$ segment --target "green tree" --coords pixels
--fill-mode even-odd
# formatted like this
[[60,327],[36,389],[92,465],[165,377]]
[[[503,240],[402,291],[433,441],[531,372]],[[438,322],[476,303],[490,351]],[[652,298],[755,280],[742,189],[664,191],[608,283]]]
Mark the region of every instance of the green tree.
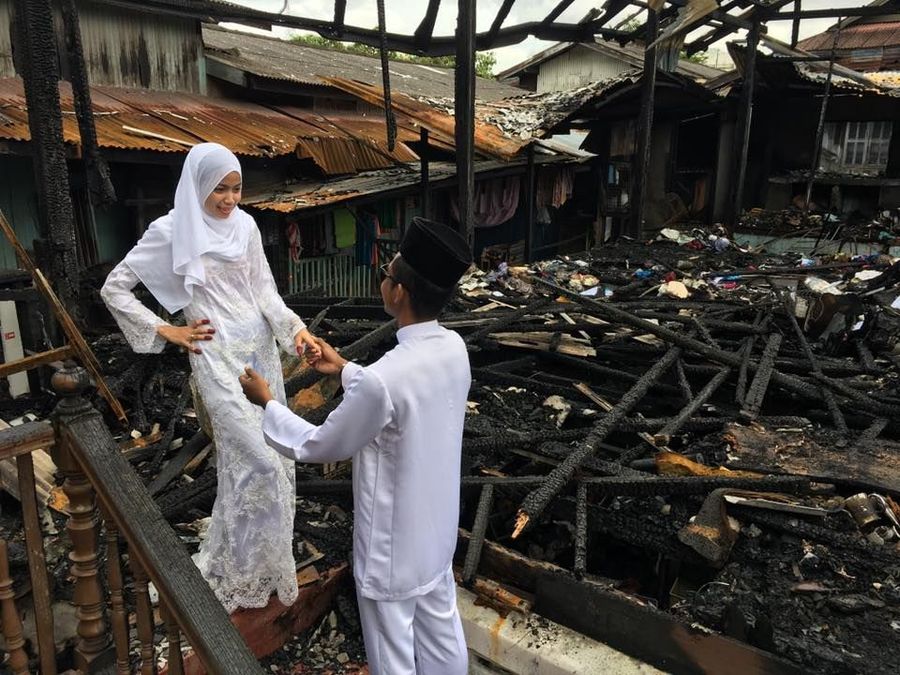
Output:
[[[293,36],[291,40],[313,47],[322,48],[345,53],[350,53],[373,57],[380,57],[378,48],[354,42],[342,42],[325,38],[316,34]],[[436,67],[451,68],[455,67],[455,58],[451,56],[430,57],[409,54],[389,50],[388,57],[392,61],[412,63]],[[493,79],[493,70],[496,64],[496,59],[493,52],[476,52],[476,73],[479,77]]]

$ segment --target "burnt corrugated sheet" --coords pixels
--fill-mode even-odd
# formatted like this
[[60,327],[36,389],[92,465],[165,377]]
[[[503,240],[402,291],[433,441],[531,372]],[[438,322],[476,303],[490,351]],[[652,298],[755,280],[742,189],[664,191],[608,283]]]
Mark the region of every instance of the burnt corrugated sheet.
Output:
[[[361,171],[385,168],[401,163],[418,161],[417,155],[402,142],[419,140],[414,121],[401,116],[399,140],[393,151],[388,151],[384,123],[352,115],[333,114],[327,117],[299,108],[271,108],[247,102],[208,98],[193,94],[98,86],[92,88],[94,117],[100,147],[121,149],[185,152],[191,145],[206,141],[220,142],[240,155],[270,157],[292,155],[312,160],[326,175],[354,174]],[[29,141],[26,104],[21,79],[0,79],[0,140]],[[80,140],[69,84],[62,81],[60,87],[64,137],[67,143],[78,144]]]
[[[874,48],[900,45],[900,21],[892,21],[857,24],[842,28],[836,46],[838,50],[848,50]],[[834,30],[829,30],[798,42],[798,48],[807,51],[830,51],[834,42]]]

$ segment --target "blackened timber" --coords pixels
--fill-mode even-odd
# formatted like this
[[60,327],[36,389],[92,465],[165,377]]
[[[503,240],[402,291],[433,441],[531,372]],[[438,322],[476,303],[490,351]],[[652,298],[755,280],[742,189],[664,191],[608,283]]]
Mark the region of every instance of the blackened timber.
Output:
[[[499,430],[505,434],[486,437],[464,438],[462,444],[463,450],[468,452],[498,451],[508,448],[519,447],[526,448],[538,446],[549,441],[565,442],[584,439],[590,431],[589,427],[577,429],[549,429],[536,434],[515,434],[506,429]],[[670,418],[655,418],[629,417],[621,420],[615,429],[619,432],[639,433],[655,431],[667,423]],[[695,417],[688,420],[681,426],[682,430],[697,432],[718,431],[734,420],[729,417]],[[810,420],[804,417],[788,416],[760,416],[756,421],[770,428],[786,427],[795,428],[805,428],[811,425]]]
[[551,12],[543,18],[543,23],[551,23],[557,19],[575,0],[560,0]]
[[496,15],[488,32],[487,39],[489,42],[494,39],[501,28],[511,9],[515,2],[515,0],[504,0]]
[[178,452],[170,461],[165,464],[160,472],[148,486],[147,490],[152,497],[161,491],[182,472],[185,466],[211,441],[204,431],[200,430],[186,443],[180,448]]
[[731,367],[723,367],[720,372],[709,381],[683,409],[655,435],[657,442],[666,445],[671,437],[677,433],[685,422],[710,398],[727,379],[731,372]]
[[562,490],[583,460],[594,452],[597,444],[603,441],[625,415],[646,395],[650,388],[675,362],[681,356],[681,348],[673,347],[638,380],[635,384],[616,404],[611,411],[600,419],[585,439],[581,441],[568,457],[548,475],[545,483],[527,496],[520,506],[513,538],[517,537],[530,521],[539,516],[552,498]]
[[345,19],[347,0],[335,0],[334,23],[334,35],[339,38],[343,34]]
[[588,532],[587,522],[588,518],[587,499],[587,483],[583,482],[579,482],[576,492],[576,496],[574,546],[574,559],[573,570],[577,576],[583,576],[586,571],[587,542]]
[[486,337],[491,333],[497,332],[498,330],[515,322],[527,315],[536,313],[550,304],[550,300],[546,298],[538,298],[538,299],[522,307],[511,312],[506,313],[494,320],[486,326],[471,334],[465,337],[465,343],[470,344],[476,342]]
[[68,59],[74,104],[79,129],[81,149],[92,203],[100,205],[116,202],[115,190],[110,178],[108,165],[100,153],[94,121],[88,74],[84,59],[79,18],[75,0],[64,0],[61,4],[61,10],[65,32],[65,41]]
[[[360,358],[372,348],[393,337],[397,329],[396,320],[391,320],[341,350],[341,355],[348,360]],[[285,382],[285,389],[287,397],[292,397],[300,390],[310,387],[325,376],[311,368]]]
[[425,15],[414,33],[414,42],[419,48],[426,49],[431,41],[435,24],[439,9],[441,0],[428,0],[428,3]]
[[[657,49],[655,45],[645,50],[643,72],[641,84],[641,106],[637,122],[638,140],[632,171],[633,181],[631,195],[631,210],[629,226],[629,233],[632,237],[639,238],[642,232],[645,208],[645,200],[650,171],[650,165],[657,65]],[[645,45],[655,42],[658,34],[659,18],[658,12],[649,8],[645,25],[646,33]]]
[[525,178],[526,182],[525,200],[526,204],[525,259],[526,263],[530,262],[533,250],[533,242],[535,219],[535,196],[536,182],[535,153],[534,144],[530,144],[527,150],[527,161]]
[[[805,334],[796,319],[794,308],[786,295],[785,302],[786,313],[797,338],[813,372],[822,373],[821,368],[810,346]],[[843,435],[847,435],[849,430],[843,415],[831,390],[824,386],[821,390],[824,401],[837,430]]]
[[[529,277],[534,284],[544,286],[556,293],[570,298],[592,309],[595,314],[610,321],[617,322],[637,328],[656,336],[668,343],[680,346],[723,365],[740,366],[741,358],[738,354],[714,348],[692,337],[671,330],[642,319],[607,302],[601,302],[584,296],[537,277]],[[773,381],[791,391],[811,399],[820,400],[821,396],[818,388],[798,378],[776,371],[772,373]],[[756,372],[760,364],[751,361],[748,366],[751,372]]]
[[792,23],[792,28],[790,45],[792,49],[796,47],[799,41],[800,17],[800,13],[802,10],[802,0],[794,0]]
[[684,364],[683,359],[679,359],[676,363],[676,376],[679,388],[686,402],[690,402],[693,398],[693,394],[691,387],[684,370]]
[[457,0],[458,12],[456,35],[455,92],[454,108],[456,165],[458,182],[457,193],[460,231],[465,237],[471,248],[474,244],[474,161],[475,67],[475,49],[476,19],[475,0]]
[[493,503],[493,484],[489,483],[483,486],[479,500],[469,541],[462,574],[463,582],[468,585],[474,581],[477,572],[490,514]]
[[853,447],[854,450],[858,450],[865,449],[866,446],[875,441],[884,429],[888,426],[889,422],[887,418],[880,417],[874,419],[870,426],[865,429],[858,437]]
[[423,126],[420,131],[420,146],[419,150],[420,162],[420,181],[421,203],[421,210],[423,217],[430,218],[430,191],[431,193],[429,174],[429,130]]
[[820,161],[824,137],[827,111],[830,98],[836,55],[836,50],[841,31],[841,23],[839,19],[835,30],[830,53],[827,73],[820,108],[812,155],[812,161],[807,182],[803,207],[804,215],[808,214],[816,175],[819,170]]
[[49,271],[57,293],[65,307],[75,307],[78,294],[78,268],[74,213],[71,198],[62,128],[62,117],[58,85],[60,78],[52,11],[50,0],[15,0],[14,5],[17,30],[15,51],[19,54],[15,66],[23,77],[32,147],[42,236],[49,238]]
[[727,225],[732,228],[738,225],[743,208],[744,190],[752,117],[755,81],[757,48],[759,42],[760,24],[758,19],[754,19],[753,25],[747,36],[747,49],[744,59],[743,80],[734,137],[735,142],[734,147],[735,164],[733,168],[731,196],[732,200]]
[[855,409],[872,413],[873,415],[895,417],[900,415],[900,406],[888,404],[875,399],[871,394],[859,391],[843,383],[821,374],[813,372],[812,379],[828,387],[837,393],[851,400]]
[[[743,407],[745,401],[748,372],[748,365],[758,336],[754,335],[745,338],[741,351],[741,362],[739,367],[734,400],[739,406]],[[765,329],[771,319],[771,313],[765,316],[761,312],[758,312],[753,325],[761,329]]]
[[759,415],[774,368],[774,362],[783,338],[781,334],[776,332],[771,334],[764,349],[759,365],[749,389],[740,415],[751,420]]

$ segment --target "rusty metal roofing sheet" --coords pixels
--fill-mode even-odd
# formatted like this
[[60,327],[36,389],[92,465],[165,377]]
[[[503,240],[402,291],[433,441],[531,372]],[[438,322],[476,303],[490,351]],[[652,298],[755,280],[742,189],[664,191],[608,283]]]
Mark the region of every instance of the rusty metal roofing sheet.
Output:
[[[455,121],[450,114],[431,105],[400,93],[394,93],[392,97],[392,106],[395,113],[411,118],[444,141],[452,141],[454,137]],[[481,154],[500,159],[508,160],[516,156],[528,144],[528,140],[514,139],[506,136],[498,127],[475,120],[475,150]],[[325,78],[329,84],[349,93],[372,105],[383,105],[383,94],[381,88],[340,78]]]
[[[398,163],[417,161],[419,157],[402,142],[419,140],[414,121],[402,116],[398,120],[398,142],[393,151],[388,151],[384,121],[355,115],[330,114],[326,117],[301,108],[272,108],[241,101],[208,98],[191,94],[98,86],[92,88],[92,105],[100,147],[121,149],[183,152],[193,144],[206,141],[219,142],[231,148],[236,154],[248,156],[282,156],[295,154],[301,158],[310,158],[326,175],[338,175],[388,167]],[[0,79],[0,139],[26,141],[30,139],[25,98],[21,79]],[[69,83],[60,82],[64,140],[68,143],[79,145],[80,139]]]
[[[242,204],[253,208],[287,213],[331,205],[368,196],[417,187],[421,178],[419,165],[400,165],[388,169],[361,173],[355,176],[316,182],[303,182],[276,189],[262,190],[255,194],[244,194]],[[456,164],[449,162],[432,162],[429,168],[429,179],[433,186],[456,177]],[[491,172],[517,166],[524,167],[525,159],[518,158],[512,162],[497,160],[480,160],[474,164],[476,176],[484,176]],[[581,163],[583,159],[570,156],[557,155],[536,157],[537,164],[566,164]]]

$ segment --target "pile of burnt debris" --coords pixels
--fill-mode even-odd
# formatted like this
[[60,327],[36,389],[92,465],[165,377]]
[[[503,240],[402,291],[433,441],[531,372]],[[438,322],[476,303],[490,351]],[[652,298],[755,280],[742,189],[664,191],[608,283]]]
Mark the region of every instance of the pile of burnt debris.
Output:
[[[713,245],[680,246],[670,241],[647,245],[624,242],[581,257],[474,273],[461,282],[459,294],[441,322],[461,333],[469,347],[473,378],[464,443],[464,511],[458,556],[463,584],[488,576],[529,600],[538,611],[671,670],[689,670],[717,650],[745,663],[767,657],[781,668],[800,667],[822,672],[889,672],[895,667],[900,619],[900,509],[895,501],[900,486],[898,360],[900,265],[884,255],[812,259],[802,255],[762,256]],[[375,302],[320,300],[311,296],[291,300],[304,315],[314,315],[318,332],[356,358],[374,359],[390,344],[391,328]],[[649,631],[676,633],[680,624],[693,634],[733,637],[748,648],[731,653],[730,641],[711,642],[678,657],[647,637]],[[346,480],[314,480],[299,484],[301,494],[322,495],[350,489]],[[643,611],[626,636],[614,617],[630,605]],[[290,394],[318,378],[307,373],[288,381]],[[312,415],[321,417],[340,400],[335,397]]]
[[[581,256],[471,273],[440,321],[461,334],[469,348],[473,379],[463,445],[463,507],[458,554],[458,579],[504,611],[532,610],[672,672],[689,672],[712,659],[728,658],[741,673],[752,663],[826,673],[895,671],[900,633],[900,425],[900,264],[885,255],[827,258],[798,255],[762,256],[702,236],[680,245],[671,238],[648,245],[625,240]],[[194,406],[186,358],[175,350],[152,356],[134,355],[117,333],[92,341],[110,388],[126,407],[134,430],[121,434],[122,448],[185,545],[194,551],[203,537],[216,493],[215,448],[202,410]],[[350,558],[352,513],[348,466],[299,466],[295,558],[312,579]],[[396,328],[376,298],[323,298],[313,291],[287,299],[314,331],[360,363],[372,362],[393,346]],[[266,662],[274,672],[348,672],[365,659],[351,589],[344,588],[323,618]],[[286,387],[293,409],[320,423],[340,401],[340,381],[322,377],[294,358],[284,357]],[[53,400],[37,397],[30,408],[40,417],[48,415]],[[8,402],[18,416],[26,411],[18,401]]]

